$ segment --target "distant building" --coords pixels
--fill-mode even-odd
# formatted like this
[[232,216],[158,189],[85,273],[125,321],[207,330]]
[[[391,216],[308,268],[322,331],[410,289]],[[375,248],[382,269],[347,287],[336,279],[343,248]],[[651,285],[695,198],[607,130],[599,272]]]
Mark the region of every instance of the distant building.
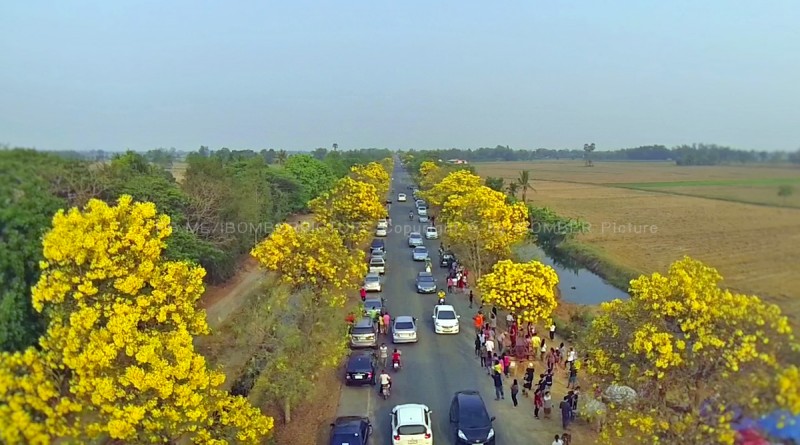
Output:
[[468,164],[468,161],[459,159],[450,159],[445,162],[447,162],[451,164]]

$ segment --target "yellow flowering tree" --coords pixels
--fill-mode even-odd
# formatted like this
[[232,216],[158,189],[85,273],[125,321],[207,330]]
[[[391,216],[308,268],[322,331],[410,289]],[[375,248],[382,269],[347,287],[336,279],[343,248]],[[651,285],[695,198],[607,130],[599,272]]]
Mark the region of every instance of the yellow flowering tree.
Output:
[[483,186],[479,186],[466,193],[456,195],[447,200],[441,214],[447,225],[443,233],[444,242],[450,245],[460,259],[479,277],[489,269],[496,261],[507,258],[513,245],[523,240],[528,235],[528,208],[522,203],[507,204],[505,194]]
[[365,165],[361,164],[357,164],[351,167],[351,171],[350,176],[357,181],[360,181],[374,186],[377,194],[381,201],[385,198],[389,191],[390,177],[390,173],[386,169],[383,164],[376,162],[372,162]]
[[798,380],[792,377],[797,372],[782,362],[796,356],[797,347],[788,321],[777,306],[765,303],[759,297],[737,294],[719,287],[722,276],[714,269],[688,257],[672,264],[666,276],[656,273],[633,280],[630,284],[631,300],[603,303],[600,315],[594,319],[586,336],[585,345],[589,358],[588,372],[602,384],[620,383],[633,387],[640,394],[635,405],[611,410],[607,431],[603,435],[604,443],[616,443],[621,434],[641,443],[733,443],[735,434],[730,425],[734,406],[748,414],[763,414],[778,406],[800,410],[797,400],[783,395],[798,394]]
[[350,251],[345,247],[337,231],[331,226],[312,227],[308,224],[295,227],[288,224],[279,224],[267,238],[253,248],[251,253],[264,269],[277,272],[280,281],[297,290],[307,287],[312,289],[319,298],[332,296],[326,303],[335,306],[344,305],[343,292],[356,286],[367,272],[364,252],[360,250]]
[[423,189],[428,189],[432,187],[444,178],[444,170],[434,162],[430,161],[425,161],[420,164],[418,176],[420,185]]
[[526,322],[536,322],[549,320],[557,305],[557,287],[559,280],[557,274],[553,268],[538,261],[532,261],[524,263],[516,263],[510,260],[501,260],[494,265],[491,272],[482,276],[477,283],[483,303],[494,305],[515,315],[515,319]]
[[352,248],[367,240],[374,230],[376,220],[387,215],[375,186],[365,182],[355,180],[349,177],[344,177],[335,183],[331,190],[308,203],[318,223],[324,225],[331,225],[339,230],[346,246]]
[[[209,333],[204,312],[195,306],[204,289],[202,268],[182,262],[165,261],[161,256],[171,229],[169,216],[158,214],[153,203],[134,203],[130,196],[122,196],[115,207],[94,199],[82,210],[59,211],[53,219],[53,227],[43,238],[42,276],[32,291],[34,309],[45,312],[50,324],[40,342],[41,352],[13,356],[3,355],[0,364],[0,438],[10,443],[21,437],[27,442],[49,443],[54,436],[83,441],[101,436],[128,442],[162,443],[190,436],[194,443],[223,443],[228,440],[257,444],[272,430],[273,422],[242,398],[230,396],[220,388],[225,375],[208,369],[205,358],[194,350],[193,337]],[[18,374],[20,367],[27,368],[36,387],[23,381],[8,385],[8,376]],[[60,417],[71,415],[71,427],[65,430]],[[36,403],[36,399],[49,401],[53,413]],[[13,398],[25,403],[6,403],[9,389],[14,391]],[[25,417],[44,428],[27,428]]]
[[[437,182],[428,190],[420,194],[430,205],[438,207],[443,207],[448,200],[471,194],[477,189],[483,186],[483,180],[478,176],[466,170],[456,170]],[[503,199],[505,202],[505,197],[503,194]]]

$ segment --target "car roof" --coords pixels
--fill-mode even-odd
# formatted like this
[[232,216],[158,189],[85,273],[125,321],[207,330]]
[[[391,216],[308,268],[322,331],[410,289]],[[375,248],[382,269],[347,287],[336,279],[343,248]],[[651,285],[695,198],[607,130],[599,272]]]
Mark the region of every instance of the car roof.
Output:
[[421,237],[421,233],[419,232],[411,232],[409,235],[409,237]]
[[348,369],[352,365],[358,364],[361,365],[367,365],[371,367],[372,359],[370,354],[366,353],[356,353],[358,354],[353,354],[349,357],[348,362]]
[[402,405],[398,405],[392,410],[397,416],[398,425],[425,425],[425,419],[424,415],[425,411],[430,409],[426,405],[418,404],[406,404]]
[[384,240],[377,238],[375,240],[374,238],[371,244],[372,246],[381,245],[381,246],[384,245]]
[[417,246],[413,249],[418,250],[427,250],[427,247],[423,245],[421,246]]
[[433,277],[433,274],[430,272],[422,271],[418,273],[418,277]]
[[377,273],[368,273],[365,278],[365,281],[379,281],[380,279],[380,275]]
[[338,426],[349,425],[359,426],[362,423],[370,423],[368,417],[354,416],[340,416],[335,419],[334,425]]
[[466,390],[462,391],[458,391],[456,394],[460,407],[473,408],[482,407],[484,411],[488,414],[487,409],[483,400],[479,392],[474,390]]
[[371,318],[367,317],[363,317],[358,321],[354,324],[354,327],[358,327],[360,328],[367,327],[373,327],[373,322]]
[[451,305],[437,305],[438,311],[451,311],[455,312],[455,310],[453,306]]
[[363,302],[364,305],[369,305],[377,303],[378,305],[382,305],[383,302],[381,298],[366,298]]
[[414,321],[412,316],[397,316],[395,319],[395,323],[402,322],[413,322]]

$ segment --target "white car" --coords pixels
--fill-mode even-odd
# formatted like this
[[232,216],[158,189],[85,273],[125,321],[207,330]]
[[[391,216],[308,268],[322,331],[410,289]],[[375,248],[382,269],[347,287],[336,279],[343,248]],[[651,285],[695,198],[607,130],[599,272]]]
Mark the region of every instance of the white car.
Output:
[[381,274],[385,274],[385,266],[386,264],[384,258],[380,257],[371,257],[369,264],[369,268],[368,272],[373,273]]
[[429,257],[428,249],[424,246],[418,246],[413,249],[412,253],[412,257],[413,261],[426,261]]
[[400,202],[405,202],[407,201],[407,197],[406,194],[402,193],[401,192],[398,196],[397,201]]
[[426,228],[425,237],[430,240],[437,239],[439,238],[438,232],[436,228],[432,226]]
[[380,274],[372,272],[366,275],[364,283],[364,287],[365,291],[370,292],[382,292],[382,285],[381,281]]
[[433,434],[431,416],[431,411],[426,405],[418,404],[404,404],[395,406],[391,412],[392,442],[393,445],[433,445]]
[[379,219],[377,223],[377,226],[380,230],[380,228],[387,229],[388,227],[388,220],[385,218],[381,218],[383,219]]
[[419,216],[427,216],[427,207],[418,207],[417,212]]
[[434,307],[434,312],[432,316],[434,323],[434,331],[438,334],[458,334],[460,330],[459,327],[459,321],[460,315],[458,315],[452,305],[438,305]]
[[388,231],[386,227],[384,227],[378,226],[375,233],[375,236],[380,237],[385,237],[388,235]]

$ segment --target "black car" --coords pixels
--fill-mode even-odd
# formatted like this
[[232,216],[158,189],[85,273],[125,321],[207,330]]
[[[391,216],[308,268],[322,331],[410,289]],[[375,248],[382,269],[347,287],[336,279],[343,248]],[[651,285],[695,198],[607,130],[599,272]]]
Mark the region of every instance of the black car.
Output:
[[331,433],[329,445],[367,445],[368,441],[373,429],[370,421],[367,417],[351,416],[337,417],[335,422],[331,424]]
[[346,385],[362,385],[366,384],[370,385],[374,385],[376,380],[375,370],[372,353],[353,353],[348,359],[345,371]]
[[487,445],[495,445],[495,433],[492,426],[495,417],[490,417],[484,402],[479,392],[470,390],[456,392],[451,403],[450,412],[450,422],[456,444]]
[[454,254],[450,252],[445,252],[441,254],[440,255],[440,259],[439,263],[441,267],[450,267],[450,266],[456,259]]
[[383,252],[387,252],[386,251],[385,243],[383,239],[376,238],[375,240],[374,238],[370,246],[371,251],[372,250],[379,249],[383,251]]
[[423,271],[418,273],[416,280],[416,288],[418,293],[435,293],[437,290],[437,284],[434,277],[432,273]]

